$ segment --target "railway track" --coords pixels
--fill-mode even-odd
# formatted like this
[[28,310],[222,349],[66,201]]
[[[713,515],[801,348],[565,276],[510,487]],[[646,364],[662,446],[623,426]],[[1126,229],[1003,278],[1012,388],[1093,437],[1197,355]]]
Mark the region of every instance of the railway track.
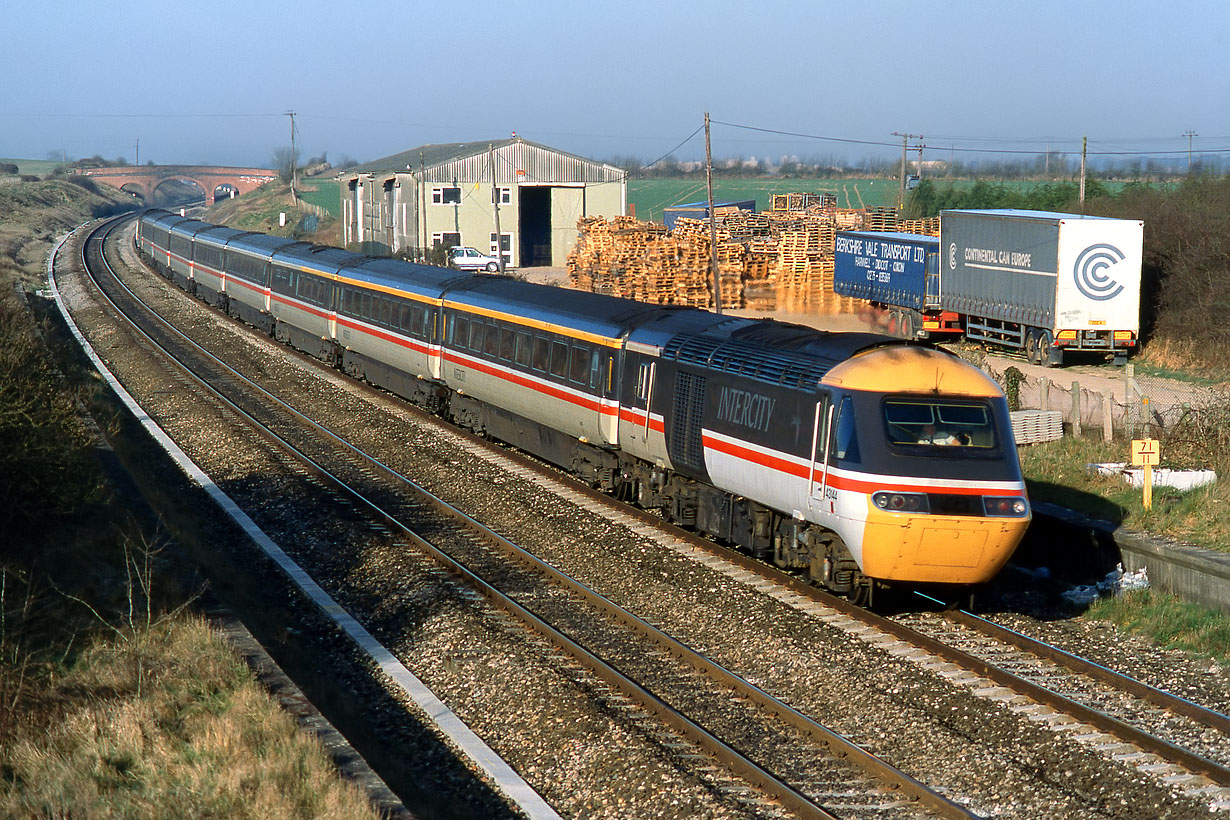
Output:
[[[366,510],[379,525],[416,546],[468,587],[611,689],[608,701],[638,711],[642,722],[652,716],[665,745],[691,757],[700,753],[799,817],[855,816],[930,816],[964,818],[976,816],[654,627],[471,518],[314,422],[174,330],[118,281],[92,273],[96,285],[129,320],[140,325],[146,337],[209,391],[210,397],[273,442],[331,492],[350,496],[348,507]],[[103,252],[106,234],[85,244],[86,270],[110,269]],[[719,788],[746,801],[763,799],[725,780]],[[458,553],[483,568],[484,576],[504,579],[497,586],[455,558]],[[751,753],[766,760],[763,766],[737,747],[747,747],[747,736],[759,739]],[[522,605],[499,588],[519,590],[530,606]],[[522,572],[510,573],[509,558],[518,561]],[[596,646],[606,658],[622,657],[619,665],[596,654]],[[550,613],[551,622],[528,607]],[[551,623],[569,623],[567,633]],[[432,533],[431,542],[418,533]]]
[[[627,626],[616,628],[591,614],[579,615],[597,604],[585,601],[584,583],[565,593],[555,591],[560,581],[551,581],[552,587],[525,568],[504,582],[517,591],[522,603],[554,621],[584,621],[590,625],[572,627],[586,645],[605,646],[604,653],[624,657],[624,664],[641,683],[648,685],[663,696],[653,695],[661,704],[691,702],[695,722],[711,727],[728,722],[727,736],[742,734],[744,749],[758,746],[745,738],[759,740],[758,748],[778,746],[789,751],[773,767],[791,769],[795,791],[828,795],[820,800],[844,816],[884,816],[879,808],[854,797],[875,789],[872,785],[849,788],[854,776],[847,770],[832,768],[841,773],[836,782],[819,767],[812,775],[802,770],[797,759],[815,755],[837,741],[815,741],[812,729],[804,728],[809,717],[800,726],[766,728],[764,722],[748,729],[749,704],[759,701],[770,711],[788,711],[781,697],[770,696],[758,686],[734,696],[718,696],[716,684],[696,684],[694,666],[708,664],[721,668],[698,653],[684,661],[673,660],[683,651],[662,642],[649,649],[629,641]],[[978,661],[964,668],[950,668],[956,661],[941,659],[916,641],[892,633],[895,628],[881,622],[862,620],[867,613],[849,608],[778,572],[668,528],[651,516],[627,510],[612,510],[609,499],[592,494],[560,478],[555,472],[520,458],[503,450],[486,457],[502,464],[500,469],[517,478],[549,488],[549,492],[629,528],[642,537],[739,584],[790,608],[820,631],[828,630],[851,636],[887,657],[919,666],[948,686],[952,680],[969,680],[968,675],[981,675],[987,661]],[[634,720],[643,736],[654,736],[660,748],[680,748],[675,760],[696,760],[697,749],[704,749],[704,741],[681,739],[683,733],[674,727],[664,728],[663,719],[654,715],[659,706],[642,694],[639,706],[633,689],[632,694],[605,682],[589,686],[604,699],[608,709],[636,716]],[[740,776],[745,785],[733,785],[729,775],[709,775],[708,786],[725,794],[744,810],[756,814],[774,811],[760,802],[767,796],[771,805],[788,805],[790,797],[773,796],[773,785],[746,785],[756,779],[750,775]],[[363,465],[362,460],[337,469],[353,477],[351,483],[371,488],[366,494],[380,500],[399,499],[405,491],[380,485],[382,481],[395,481],[383,468],[371,464]],[[484,539],[462,538],[458,542],[468,542],[467,563],[491,566],[486,572],[507,575],[511,562],[487,535]],[[1220,798],[1216,785],[1202,786],[1194,780],[1187,793],[1194,799],[1216,806]],[[284,438],[319,447],[320,430],[309,425],[301,431],[288,433]],[[1170,770],[1161,778],[1176,778],[1175,783],[1190,776],[1207,777],[1207,775]],[[275,404],[255,412],[270,415],[286,415],[288,410]],[[594,671],[573,671],[573,677],[602,680]],[[1106,748],[1112,761],[1115,754],[1127,755],[1118,761],[1126,760],[1136,752]],[[711,711],[720,700],[735,704],[725,713]],[[1141,758],[1139,770],[1153,776],[1148,763]],[[753,764],[767,763],[762,751],[746,757],[762,757]],[[353,452],[350,456],[335,456],[344,466],[348,458],[357,458]],[[918,812],[919,803],[898,807]],[[520,558],[523,568],[534,564],[534,560]],[[387,522],[377,525],[387,532],[394,526]],[[945,800],[939,799],[934,811],[942,810]],[[888,803],[910,803],[914,801],[889,799]],[[348,448],[335,443],[332,448],[345,452]],[[428,523],[426,529],[439,529],[442,525]],[[728,764],[723,769],[727,772],[741,764]],[[455,655],[464,663],[465,653]],[[668,620],[664,616],[648,620]],[[702,768],[713,764],[694,764]],[[446,435],[460,436],[455,431]],[[234,379],[224,375],[223,381]]]

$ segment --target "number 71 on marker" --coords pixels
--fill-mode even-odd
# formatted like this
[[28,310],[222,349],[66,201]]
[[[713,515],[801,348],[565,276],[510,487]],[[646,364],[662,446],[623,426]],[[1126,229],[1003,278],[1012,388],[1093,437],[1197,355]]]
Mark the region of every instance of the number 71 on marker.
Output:
[[1141,440],[1132,440],[1131,445],[1132,462],[1133,466],[1158,466],[1160,462],[1160,442],[1151,438]]

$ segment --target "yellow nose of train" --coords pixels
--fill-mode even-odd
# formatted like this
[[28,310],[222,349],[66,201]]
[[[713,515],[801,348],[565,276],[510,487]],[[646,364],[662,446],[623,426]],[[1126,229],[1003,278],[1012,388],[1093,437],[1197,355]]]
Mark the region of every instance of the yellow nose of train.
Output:
[[1029,524],[1029,518],[1001,519],[974,517],[907,515],[883,512],[870,503],[865,533],[865,543],[876,547],[864,550],[864,573],[872,577],[892,581],[918,583],[977,584],[986,582],[999,572],[1012,554]]
[[[889,583],[984,584],[1002,569],[1023,537],[1031,518],[1003,391],[995,381],[977,367],[939,350],[899,345],[868,352],[832,369],[824,381],[846,390],[881,394],[860,421],[866,424],[861,476],[854,467],[847,471],[849,489],[862,490],[863,498],[849,505],[850,519],[837,525],[862,526],[860,563],[863,574]],[[947,423],[961,435],[936,438],[936,429]]]

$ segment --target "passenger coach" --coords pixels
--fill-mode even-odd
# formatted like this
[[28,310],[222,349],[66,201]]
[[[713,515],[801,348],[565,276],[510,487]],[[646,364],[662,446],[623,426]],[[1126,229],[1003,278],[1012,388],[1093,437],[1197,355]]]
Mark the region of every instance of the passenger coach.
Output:
[[504,441],[559,465],[593,485],[788,568],[804,570],[821,584],[865,602],[880,584],[976,585],[990,579],[1007,561],[1029,523],[1030,513],[1003,392],[983,371],[941,350],[869,333],[832,333],[773,321],[732,317],[386,259],[215,226],[151,210],[141,217],[136,242],[155,267],[182,286],[284,342],[436,412],[467,429]]

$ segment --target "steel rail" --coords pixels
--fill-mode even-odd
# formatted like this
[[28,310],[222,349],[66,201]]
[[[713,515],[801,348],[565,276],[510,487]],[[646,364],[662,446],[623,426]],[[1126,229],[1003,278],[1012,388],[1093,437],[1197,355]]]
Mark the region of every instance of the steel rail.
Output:
[[[838,818],[715,736],[513,600],[414,531],[259,420],[196,374],[187,364],[129,319],[135,329],[183,369],[185,373],[262,434],[276,442],[311,471],[360,503],[458,577],[599,678],[714,757],[752,785],[802,817],[831,820]],[[516,546],[404,476],[345,441],[234,370],[163,319],[116,277],[117,284],[155,319],[200,352],[258,392],[263,394],[315,428],[410,488],[442,512],[454,514],[464,526],[510,546]],[[99,228],[86,239],[82,253],[88,274],[87,245]],[[128,316],[98,285],[104,296],[121,315]],[[964,811],[946,816],[972,818],[977,816]],[[100,248],[100,260],[110,268]]]
[[[1201,775],[1222,786],[1230,785],[1230,769],[1124,722],[992,665],[992,664],[817,588],[799,577],[785,572],[749,555],[699,537],[644,510],[621,503],[619,509],[634,519],[657,528],[703,552],[717,555],[740,568],[791,591],[801,598],[830,608],[994,681],[999,684],[1058,710]],[[542,475],[560,480],[559,474],[548,470],[533,460],[514,451],[500,450],[501,454]],[[608,504],[616,503],[607,495],[576,481],[569,481],[573,490],[599,503]],[[1225,716],[1192,703],[1193,709],[1184,710],[1193,714],[1207,713],[1209,727],[1224,726]],[[1147,685],[1135,680],[1136,685],[1125,688],[1128,692]]]
[[958,624],[983,633],[1077,673],[1083,674],[1131,694],[1154,705],[1181,715],[1230,736],[1230,716],[1205,707],[1160,688],[1153,687],[1129,676],[964,610],[945,611],[944,617]]

